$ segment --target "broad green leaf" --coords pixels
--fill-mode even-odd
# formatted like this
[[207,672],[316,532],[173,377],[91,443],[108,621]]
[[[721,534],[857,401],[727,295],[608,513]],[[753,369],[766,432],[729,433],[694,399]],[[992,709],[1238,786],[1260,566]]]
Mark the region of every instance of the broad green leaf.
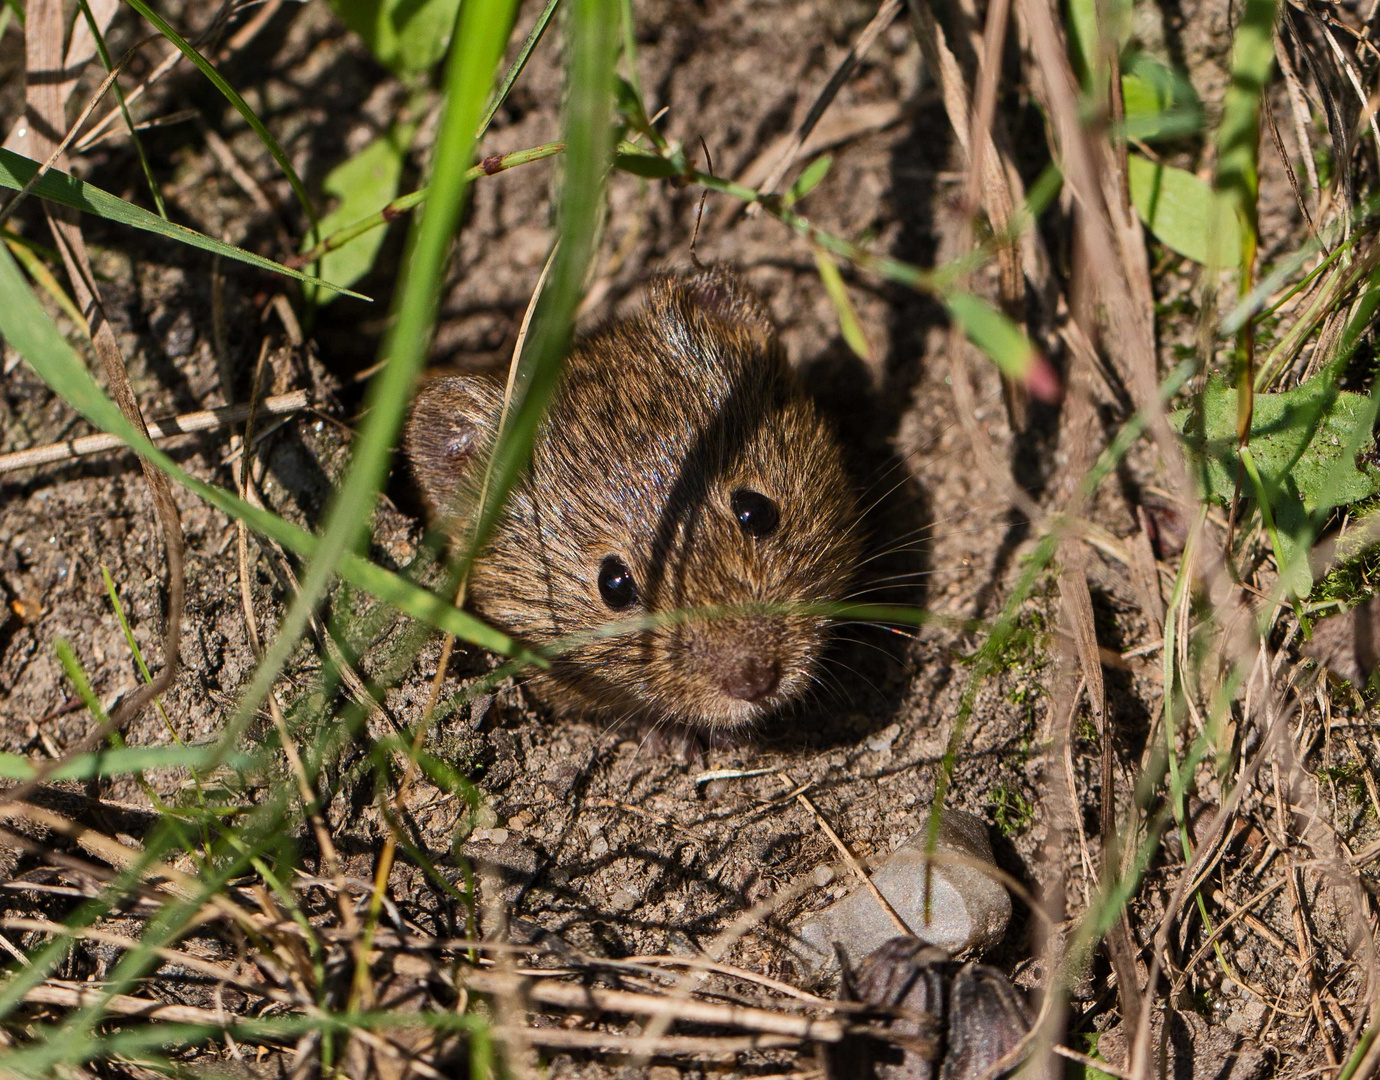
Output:
[[398,74],[427,71],[443,57],[449,44],[461,0],[331,0],[331,5],[349,29],[361,37],[377,60]]
[[988,356],[1009,379],[1024,383],[1030,374],[1036,355],[1032,344],[1016,324],[986,301],[970,293],[956,293],[946,298],[945,303],[951,318],[960,324],[968,338]]
[[853,352],[864,361],[871,361],[870,346],[857,318],[856,312],[837,264],[825,250],[816,246],[813,250],[818,270],[823,284],[837,312],[842,336]]
[[[36,196],[118,223],[166,237],[199,249],[324,288],[336,290],[336,286],[169,221],[66,173],[50,170],[38,180],[32,191]],[[33,178],[41,163],[0,147],[0,187],[21,190]],[[364,301],[370,298],[347,290],[338,290]]]
[[1128,159],[1128,177],[1132,202],[1145,225],[1169,248],[1205,266],[1209,263],[1215,241],[1217,256],[1214,263],[1220,267],[1235,266],[1240,259],[1240,226],[1235,217],[1226,211],[1207,182],[1184,170],[1155,163],[1138,154],[1129,154]]
[[[335,208],[318,222],[319,232],[324,236],[382,210],[397,194],[406,154],[416,125],[402,124],[394,127],[331,171],[323,181],[323,191],[340,199]],[[352,285],[371,270],[387,232],[381,229],[364,233],[349,243],[326,254],[320,262],[319,272],[321,277],[339,287]],[[336,297],[333,291],[318,299],[315,288],[307,292],[308,298],[323,305]],[[304,251],[312,245],[303,244]]]
[[[1307,510],[1343,505],[1380,493],[1380,468],[1367,459],[1339,468],[1347,447],[1353,444],[1357,426],[1368,422],[1372,409],[1368,395],[1337,390],[1327,372],[1288,392],[1255,395],[1250,445],[1264,483],[1279,488],[1291,486]],[[1190,448],[1203,467],[1204,493],[1226,503],[1234,493],[1237,469],[1236,390],[1215,377],[1191,409],[1180,410],[1171,416],[1171,423],[1186,437]]]
[[1122,78],[1126,137],[1146,141],[1177,138],[1199,131],[1203,124],[1203,110],[1191,83],[1182,75],[1144,53],[1138,53]]
[[[1376,404],[1370,396],[1337,390],[1330,372],[1325,372],[1289,392],[1255,395],[1250,442],[1251,457],[1261,490],[1252,493],[1266,502],[1276,558],[1287,587],[1296,595],[1306,595],[1312,584],[1306,556],[1315,538],[1316,515],[1380,493],[1380,466],[1357,452],[1370,444]],[[1236,432],[1237,390],[1214,378],[1192,408],[1178,411],[1170,417],[1171,424],[1185,436],[1197,470],[1203,495],[1229,504],[1235,490],[1239,457]]]

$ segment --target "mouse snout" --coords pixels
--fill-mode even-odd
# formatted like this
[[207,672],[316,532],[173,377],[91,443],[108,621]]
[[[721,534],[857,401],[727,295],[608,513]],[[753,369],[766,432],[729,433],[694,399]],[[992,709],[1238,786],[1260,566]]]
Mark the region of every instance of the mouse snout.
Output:
[[719,680],[720,688],[727,696],[750,703],[759,701],[773,692],[781,681],[779,663],[750,653],[727,663]]
[[687,627],[679,650],[681,669],[708,695],[706,706],[710,711],[727,710],[726,715],[744,717],[757,714],[761,707],[773,705],[786,687],[793,653],[783,638],[782,628],[767,618],[712,620]]

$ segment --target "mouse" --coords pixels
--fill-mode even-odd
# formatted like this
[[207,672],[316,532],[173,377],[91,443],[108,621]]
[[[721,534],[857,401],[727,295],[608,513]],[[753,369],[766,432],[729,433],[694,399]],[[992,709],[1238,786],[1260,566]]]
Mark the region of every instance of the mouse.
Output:
[[[722,733],[750,727],[804,700],[818,684],[832,619],[822,608],[845,600],[858,568],[863,545],[857,499],[838,434],[800,387],[764,302],[727,266],[653,277],[640,310],[576,337],[533,445],[530,462],[469,571],[467,605],[492,625],[553,655],[552,666],[527,684],[552,710]],[[405,426],[404,448],[427,508],[456,546],[467,543],[504,407],[503,384],[488,375],[434,377],[416,396]]]

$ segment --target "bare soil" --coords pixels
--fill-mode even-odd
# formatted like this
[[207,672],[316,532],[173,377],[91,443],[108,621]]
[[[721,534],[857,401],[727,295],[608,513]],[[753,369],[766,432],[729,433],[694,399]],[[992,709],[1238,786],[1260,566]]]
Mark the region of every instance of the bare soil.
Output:
[[[1060,636],[1055,576],[1040,581],[995,675],[981,684],[967,727],[954,729],[980,635],[963,628],[996,617],[1031,548],[1031,532],[978,462],[955,416],[946,319],[933,300],[861,275],[847,275],[872,356],[863,362],[847,348],[807,247],[775,222],[710,198],[698,242],[698,258],[734,262],[769,302],[793,362],[846,437],[862,487],[881,496],[873,532],[885,566],[918,576],[900,595],[942,617],[910,636],[871,627],[846,632],[818,701],[689,762],[599,718],[556,722],[528,704],[518,683],[456,711],[431,736],[429,751],[477,780],[486,807],[475,829],[464,803],[421,781],[411,803],[410,835],[457,884],[470,864],[482,875],[482,919],[498,909],[515,940],[557,942],[591,956],[692,955],[756,903],[838,858],[815,821],[789,794],[801,787],[856,855],[883,855],[922,825],[947,747],[956,750],[947,802],[988,819],[999,865],[1037,894],[1063,887],[1069,928],[1096,890],[1100,738],[1081,705],[1067,775],[1045,752],[1068,717],[1052,715],[1053,686],[1073,661]],[[261,343],[268,341],[275,390],[310,389],[314,408],[272,428],[255,448],[267,505],[302,525],[319,526],[363,399],[359,374],[375,361],[404,228],[393,224],[377,270],[358,286],[375,304],[339,299],[319,312],[296,347],[270,304],[284,282],[91,219],[85,226],[139,401],[150,418],[246,399]],[[0,478],[0,751],[57,757],[92,728],[53,648],[68,640],[107,709],[140,680],[101,576],[108,570],[145,660],[160,668],[163,554],[148,492],[132,454],[116,453]],[[1175,1076],[1301,1076],[1322,1068],[1363,1014],[1359,969],[1336,888],[1282,852],[1272,807],[1250,806],[1211,884],[1214,924],[1251,905],[1191,969],[1176,1002],[1190,1046]],[[736,177],[799,120],[875,8],[859,2],[666,3],[638,5],[642,82],[670,137],[708,145],[718,174]],[[831,111],[900,104],[894,123],[847,138],[805,209],[820,227],[928,267],[954,252],[964,165],[904,18],[883,34]],[[224,70],[282,141],[310,185],[392,122],[409,97],[320,4],[286,6]],[[195,73],[181,69],[156,87],[141,116],[196,109],[195,119],[149,132],[148,149],[175,220],[281,259],[304,229],[288,189],[254,135]],[[547,250],[553,169],[541,162],[479,181],[455,255],[434,351],[435,369],[503,369]],[[241,605],[235,525],[178,490],[187,542],[188,594],[181,672],[159,711],[145,710],[125,735],[131,745],[207,741],[222,727],[254,668]],[[1093,551],[1088,570],[1107,673],[1123,807],[1161,699],[1162,665],[1144,594],[1124,561]],[[592,321],[634,304],[651,271],[687,264],[699,192],[614,175],[600,265],[583,318]],[[1321,690],[1324,711],[1300,724],[1294,785],[1354,852],[1376,839],[1376,723],[1345,693]],[[385,827],[371,783],[358,780],[368,742],[419,720],[441,647],[430,640],[338,762],[327,823],[354,879],[370,880]],[[994,369],[969,357],[980,423],[999,459],[1038,502],[1062,481],[1059,410],[1034,404],[1011,416]],[[553,29],[484,141],[484,154],[530,147],[559,137],[559,33]],[[86,426],[6,347],[0,394],[0,453],[82,434]],[[1222,3],[1164,3],[1156,31],[1210,104],[1220,96],[1228,31]],[[406,857],[391,884],[393,926],[445,937],[464,932],[465,910]],[[784,923],[854,887],[846,874],[804,891],[734,949],[732,963],[791,982],[801,979],[780,946]],[[418,502],[400,463],[376,515],[371,556],[389,567],[410,567],[424,539]],[[1136,451],[1100,492],[1089,514],[1123,552],[1140,530],[1133,509],[1158,482],[1150,453]],[[1193,294],[1177,257],[1153,247],[1166,367],[1194,330]],[[1142,957],[1183,862],[1174,836],[1159,847],[1129,914]],[[1041,982],[1039,924],[1020,901],[1004,942],[987,958],[1030,988]],[[112,139],[81,159],[80,174],[116,193],[142,199],[142,175],[127,138]],[[1098,954],[1077,987],[1070,1030],[1090,1033],[1119,1023],[1105,960]],[[228,431],[179,438],[173,453],[194,476],[231,486]],[[1282,249],[1301,226],[1276,155],[1266,148],[1264,232]],[[1011,90],[1000,104],[1031,182],[1042,167],[1043,125],[1035,105]],[[249,541],[258,621],[270,631],[286,603],[277,554]],[[0,121],[18,115],[23,53],[13,32],[0,41]],[[387,616],[357,665],[367,678],[382,677],[407,627]],[[287,703],[316,685],[321,649],[303,644],[278,687]],[[112,806],[151,808],[149,793],[132,780],[85,791]],[[715,1070],[738,1076],[793,1067],[789,1057],[747,1054]],[[1173,579],[1175,520],[1159,520],[1161,604]],[[60,917],[63,902],[5,890],[0,907]],[[493,661],[460,650],[444,685],[452,693]],[[223,287],[228,383],[217,361],[212,294]],[[574,1051],[552,1057],[557,1075],[588,1074],[598,1056]],[[161,799],[179,800],[186,777],[155,771],[146,778]],[[1206,939],[1191,913],[1175,946],[1185,962]],[[9,880],[34,873],[42,857],[13,852],[0,868]],[[374,611],[371,603],[340,590],[323,616]],[[1212,808],[1222,791],[1207,762],[1194,806]],[[236,180],[209,134],[217,132],[254,185]],[[112,34],[117,54],[140,32],[126,11]],[[27,237],[48,241],[32,204],[16,220]],[[69,978],[99,973],[98,956],[76,952]],[[1105,393],[1100,418],[1108,430],[1125,416],[1115,396]],[[1048,236],[1065,262],[1057,207]],[[709,769],[761,774],[699,782]],[[208,15],[190,4],[180,14],[192,29]],[[308,866],[320,855],[304,829]]]

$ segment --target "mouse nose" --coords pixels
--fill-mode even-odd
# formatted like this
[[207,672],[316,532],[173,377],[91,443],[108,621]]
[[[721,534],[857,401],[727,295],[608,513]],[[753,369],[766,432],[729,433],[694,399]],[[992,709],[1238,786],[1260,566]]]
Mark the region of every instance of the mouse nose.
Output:
[[780,678],[778,665],[750,655],[730,664],[720,677],[720,687],[727,696],[747,702],[757,702],[776,689]]

